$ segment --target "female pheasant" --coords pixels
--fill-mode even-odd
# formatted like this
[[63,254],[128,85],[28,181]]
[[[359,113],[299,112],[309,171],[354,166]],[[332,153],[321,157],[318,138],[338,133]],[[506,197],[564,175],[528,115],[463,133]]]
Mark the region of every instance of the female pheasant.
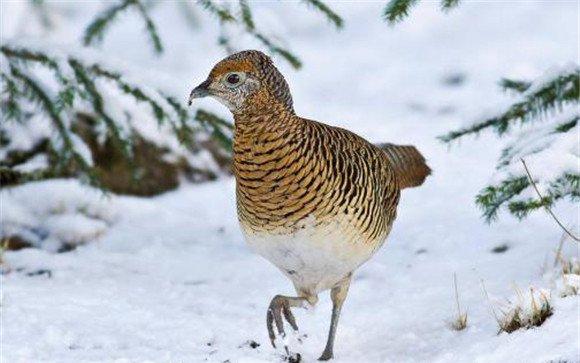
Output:
[[253,249],[280,269],[293,282],[297,295],[293,297],[278,295],[273,298],[267,312],[267,326],[271,343],[275,347],[274,324],[279,335],[284,336],[283,316],[294,330],[298,329],[291,308],[316,303],[318,293],[330,289],[333,308],[327,344],[319,360],[327,360],[333,357],[333,348],[339,314],[347,293],[353,272],[380,248],[390,231],[395,218],[401,189],[421,185],[430,171],[424,159],[415,147],[386,144],[376,146],[346,130],[296,116],[288,85],[269,57],[259,51],[249,50],[234,54],[220,61],[211,71],[208,78],[191,92],[190,102],[196,98],[210,96],[224,104],[233,114],[235,122],[233,167],[236,180],[237,210],[240,223],[247,242]]

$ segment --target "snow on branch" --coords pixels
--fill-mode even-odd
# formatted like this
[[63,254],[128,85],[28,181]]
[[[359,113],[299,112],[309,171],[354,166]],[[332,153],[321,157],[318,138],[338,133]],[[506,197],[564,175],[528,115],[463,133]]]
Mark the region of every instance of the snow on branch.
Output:
[[514,124],[527,122],[539,118],[546,117],[562,109],[563,106],[570,104],[577,104],[580,96],[580,67],[566,67],[559,71],[552,72],[531,84],[527,84],[521,81],[502,81],[502,88],[526,90],[521,95],[521,99],[513,104],[506,110],[498,115],[484,120],[462,129],[456,130],[438,138],[444,142],[450,142],[463,136],[471,134],[476,134],[483,130],[491,128],[501,135],[508,131]]
[[[16,121],[12,123],[4,122],[0,131],[0,136],[7,139],[1,145],[0,178],[5,183],[15,183],[52,177],[78,175],[95,185],[99,185],[92,163],[90,151],[75,131],[75,122],[79,114],[88,115],[96,122],[94,130],[97,134],[97,139],[120,151],[129,164],[133,158],[133,142],[137,135],[141,137],[146,134],[159,146],[179,154],[186,154],[187,150],[196,148],[198,140],[196,136],[200,130],[205,135],[214,135],[227,152],[231,147],[231,124],[210,112],[198,110],[196,114],[190,112],[173,97],[160,90],[150,88],[142,84],[131,82],[119,73],[106,67],[98,62],[75,55],[56,55],[52,52],[7,45],[3,45],[0,50],[7,66],[2,68],[1,77],[3,91],[1,103],[5,121]],[[55,153],[55,165],[48,165],[43,169],[29,172],[17,169],[19,163],[33,157],[34,153],[28,154],[21,149],[34,149],[38,144],[39,140],[20,141],[20,145],[12,146],[10,137],[30,138],[33,133],[14,131],[32,123],[41,136],[50,140],[47,148]],[[147,119],[156,120],[159,129],[149,131]],[[49,125],[43,135],[42,119],[49,120]]]
[[[476,202],[483,211],[483,216],[488,222],[496,218],[501,207],[505,206],[510,213],[519,219],[525,218],[530,212],[543,208],[549,211],[556,201],[567,199],[573,202],[580,200],[580,171],[578,167],[580,158],[577,141],[580,97],[580,66],[572,65],[548,72],[543,76],[532,82],[520,80],[503,79],[500,83],[501,88],[516,94],[517,100],[504,111],[495,116],[439,137],[445,143],[489,129],[494,130],[498,136],[512,135],[515,124],[521,126],[502,151],[497,167],[496,181],[482,190],[476,197]],[[531,167],[532,173],[527,170],[527,166],[523,167],[520,161],[525,159]]]

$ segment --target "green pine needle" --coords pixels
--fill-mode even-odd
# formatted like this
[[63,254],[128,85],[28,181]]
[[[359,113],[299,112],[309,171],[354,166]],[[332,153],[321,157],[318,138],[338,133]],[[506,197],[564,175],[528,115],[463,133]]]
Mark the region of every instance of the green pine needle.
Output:
[[143,5],[139,0],[132,0],[135,1],[135,5],[145,24],[147,32],[153,44],[155,52],[160,55],[163,51],[163,46],[160,38],[158,34],[156,26],[150,17],[146,9]]
[[391,26],[401,21],[408,16],[410,8],[416,4],[419,0],[390,0],[386,6],[383,13],[383,17]]
[[516,93],[522,93],[526,91],[531,86],[531,82],[519,80],[513,80],[505,78],[504,78],[500,80],[500,87],[505,91],[512,91]]
[[235,22],[236,18],[225,8],[217,5],[211,0],[198,0],[197,2],[207,11],[218,18],[221,22]]
[[240,0],[239,3],[241,11],[242,16],[242,20],[245,25],[245,26],[248,31],[252,31],[256,28],[255,27],[251,10],[246,0]]
[[441,2],[441,6],[442,10],[447,11],[448,11],[457,6],[460,2],[460,0],[442,0]]
[[140,0],[123,0],[123,1],[106,9],[100,14],[89,24],[85,30],[83,38],[83,43],[86,45],[92,45],[103,40],[106,31],[120,13],[133,6],[137,11],[145,23],[145,28],[153,44],[155,52],[159,54],[163,52],[163,46],[155,25],[149,15],[147,10]]
[[118,4],[112,6],[108,8],[101,13],[89,24],[85,30],[83,37],[83,41],[84,45],[92,45],[98,42],[102,41],[105,31],[112,23],[119,14],[133,4],[135,0],[124,0]]
[[[531,92],[527,91],[523,92],[523,100],[515,103],[503,113],[468,127],[453,131],[438,137],[442,141],[447,143],[464,136],[471,134],[476,134],[485,129],[491,128],[495,130],[498,135],[504,135],[514,124],[521,123],[526,123],[532,120],[541,119],[560,109],[565,105],[572,104],[580,104],[580,72],[576,69],[568,73],[559,75],[549,81],[545,82]],[[526,84],[517,84],[513,81],[507,86],[515,89],[518,87],[523,88]],[[509,83],[502,81],[503,86]]]
[[330,22],[334,24],[337,29],[341,29],[344,22],[342,18],[322,1],[320,0],[304,0],[305,2],[324,14]]
[[287,50],[279,46],[274,44],[271,40],[264,35],[260,33],[256,32],[252,32],[255,38],[262,42],[263,45],[266,46],[271,53],[280,55],[287,61],[296,69],[301,69],[302,65],[301,61],[294,54]]

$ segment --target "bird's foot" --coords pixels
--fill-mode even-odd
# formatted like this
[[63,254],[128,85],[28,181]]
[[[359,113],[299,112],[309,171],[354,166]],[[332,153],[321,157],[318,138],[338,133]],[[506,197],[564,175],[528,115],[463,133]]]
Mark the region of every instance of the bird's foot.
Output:
[[325,349],[325,350],[322,354],[318,359],[320,361],[327,361],[333,358],[333,354],[332,350],[329,350]]
[[300,354],[292,354],[289,349],[289,340],[284,327],[284,319],[292,327],[294,335],[299,342],[302,342],[294,315],[291,311],[291,306],[300,306],[293,300],[297,298],[290,298],[278,295],[272,299],[267,312],[267,328],[270,340],[273,347],[276,348],[276,334],[274,330],[274,326],[276,327],[277,335],[282,338],[286,355],[286,359],[290,362],[299,362],[301,359]]

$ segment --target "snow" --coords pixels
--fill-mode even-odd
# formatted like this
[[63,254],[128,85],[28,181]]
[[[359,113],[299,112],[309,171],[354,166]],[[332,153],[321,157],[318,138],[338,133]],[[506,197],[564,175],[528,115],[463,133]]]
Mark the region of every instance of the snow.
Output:
[[[338,32],[320,19],[320,15],[294,3],[253,3],[257,25],[286,40],[304,62],[304,69],[296,73],[280,58],[275,58],[290,85],[298,114],[347,128],[371,140],[417,145],[434,171],[423,187],[404,191],[392,233],[381,250],[355,273],[339,324],[335,350],[336,362],[580,362],[578,327],[579,296],[569,294],[560,270],[552,266],[561,231],[542,210],[520,223],[504,213],[497,222],[486,226],[474,204],[474,195],[491,180],[496,161],[505,142],[487,133],[448,148],[434,138],[488,112],[496,112],[511,100],[496,87],[501,77],[534,79],[552,66],[577,60],[577,4],[562,2],[463,3],[445,16],[434,2],[423,2],[413,9],[410,19],[392,29],[379,19],[384,2],[338,3],[332,5],[346,19],[345,29]],[[179,189],[153,198],[106,195],[70,180],[43,181],[0,191],[2,234],[12,228],[35,235],[38,248],[4,252],[1,300],[2,336],[0,358],[1,362],[278,362],[282,353],[270,347],[264,321],[269,300],[276,294],[293,294],[292,284],[272,265],[249,250],[236,221],[234,181],[226,176],[217,181],[201,185],[182,184]],[[200,82],[223,53],[215,45],[217,25],[199,13],[199,31],[192,31],[173,2],[163,2],[152,11],[167,50],[163,57],[153,56],[140,20],[128,15],[115,23],[98,52],[117,64],[127,63],[153,87],[160,83],[185,99],[191,87]],[[553,314],[541,327],[501,334],[490,308],[499,301],[517,301],[514,284],[523,290],[550,289]],[[300,352],[307,363],[316,360],[324,346],[331,312],[328,294],[322,293],[317,308],[294,312],[302,333],[308,334],[301,344],[291,340],[291,350]],[[92,11],[102,3],[48,2],[56,10],[57,28],[46,36],[46,43],[75,44]],[[33,26],[23,27],[11,7],[20,7],[20,17],[27,13],[21,2],[2,2],[2,38],[36,37],[43,31]],[[468,327],[461,331],[450,330],[447,323],[457,315],[452,274],[457,273],[460,306],[468,315]],[[563,201],[553,209],[566,225],[578,222],[578,206]],[[579,257],[578,245],[566,240],[561,255],[567,258]],[[464,83],[451,87],[440,80],[457,73],[465,75]],[[228,112],[215,101],[203,100],[198,104],[226,116]],[[53,253],[58,245],[72,242],[80,245],[68,253]],[[232,43],[244,48],[250,41],[243,36]],[[500,244],[508,247],[504,253],[490,252]],[[561,155],[550,155],[555,164],[561,163]],[[568,286],[578,279],[567,274]],[[490,297],[482,291],[482,280]]]

